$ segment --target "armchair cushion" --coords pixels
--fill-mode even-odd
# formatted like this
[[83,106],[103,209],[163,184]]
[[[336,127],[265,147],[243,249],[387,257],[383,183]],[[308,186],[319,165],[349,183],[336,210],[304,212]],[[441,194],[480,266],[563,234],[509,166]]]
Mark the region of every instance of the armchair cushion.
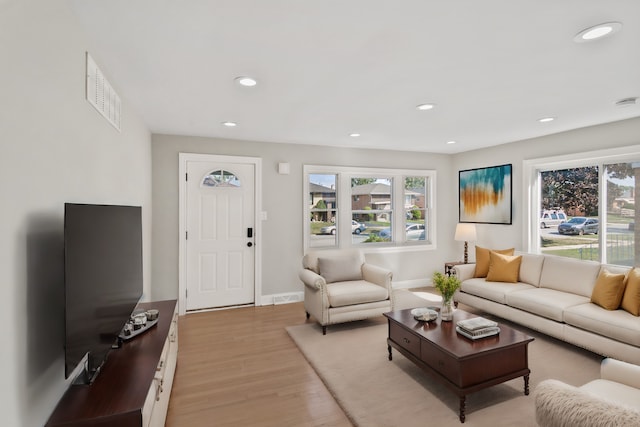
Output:
[[324,277],[324,278],[327,283],[331,283],[344,281],[361,280],[362,278],[362,263],[358,257],[348,256],[342,257],[319,257],[318,262],[319,274]]
[[381,286],[361,280],[354,281],[345,281],[337,283],[331,283],[327,285],[327,291],[329,302],[331,307],[339,307],[387,300],[389,297],[389,293],[387,289]]

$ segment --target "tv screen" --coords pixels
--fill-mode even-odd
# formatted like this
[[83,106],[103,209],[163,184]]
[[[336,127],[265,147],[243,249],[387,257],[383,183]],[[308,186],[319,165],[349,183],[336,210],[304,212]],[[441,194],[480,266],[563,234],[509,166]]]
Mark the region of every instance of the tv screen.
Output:
[[142,238],[141,207],[132,206],[74,204],[68,202],[65,206],[64,228],[65,320],[65,378],[69,377],[88,352],[85,368],[86,379],[78,382],[91,382],[113,346],[117,341],[117,337],[142,295],[143,286],[142,273]]

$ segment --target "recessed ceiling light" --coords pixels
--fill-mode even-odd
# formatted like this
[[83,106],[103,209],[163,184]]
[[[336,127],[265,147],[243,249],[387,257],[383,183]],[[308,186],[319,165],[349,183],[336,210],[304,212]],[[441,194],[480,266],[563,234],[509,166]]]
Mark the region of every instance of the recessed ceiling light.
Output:
[[637,103],[638,98],[636,97],[628,97],[630,98],[625,98],[620,100],[615,103],[616,106],[620,107],[624,107],[634,105]]
[[556,119],[553,117],[544,117],[537,120],[541,123],[544,123],[553,121]]
[[454,144],[457,142],[452,140],[451,141],[447,141],[446,144]]
[[223,124],[222,125],[226,126],[227,127],[233,127],[237,126],[237,124],[236,122],[226,121],[221,123]]
[[574,41],[579,43],[586,42],[601,38],[612,34],[620,30],[623,25],[619,22],[607,22],[590,27],[585,29],[581,31],[574,37]]
[[416,106],[416,109],[423,111],[433,109],[435,106],[435,104],[425,103],[426,104],[421,104]]
[[350,133],[349,136],[352,137],[359,137],[362,135],[359,133]]
[[245,76],[241,76],[236,78],[235,79],[235,80],[239,85],[247,87],[252,87],[256,85],[257,81],[254,79],[250,77]]

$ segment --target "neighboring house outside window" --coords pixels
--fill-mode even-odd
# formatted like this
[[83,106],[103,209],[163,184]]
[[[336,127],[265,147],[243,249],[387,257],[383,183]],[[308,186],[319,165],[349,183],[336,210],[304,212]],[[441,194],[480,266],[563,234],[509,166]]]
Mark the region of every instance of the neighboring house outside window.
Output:
[[431,237],[434,226],[433,219],[433,196],[435,185],[435,171],[425,170],[399,170],[318,166],[306,165],[304,188],[308,195],[308,205],[305,210],[305,248],[338,247],[360,246],[375,247],[393,246],[398,247],[431,247],[436,244]]

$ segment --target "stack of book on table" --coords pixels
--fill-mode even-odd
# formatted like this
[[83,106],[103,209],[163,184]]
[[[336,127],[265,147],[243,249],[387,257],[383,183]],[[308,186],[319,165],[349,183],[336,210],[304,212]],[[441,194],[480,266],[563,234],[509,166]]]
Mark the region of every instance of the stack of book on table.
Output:
[[486,319],[482,317],[477,317],[458,321],[456,325],[456,331],[462,335],[473,340],[486,337],[493,336],[499,333],[500,329],[497,322]]

